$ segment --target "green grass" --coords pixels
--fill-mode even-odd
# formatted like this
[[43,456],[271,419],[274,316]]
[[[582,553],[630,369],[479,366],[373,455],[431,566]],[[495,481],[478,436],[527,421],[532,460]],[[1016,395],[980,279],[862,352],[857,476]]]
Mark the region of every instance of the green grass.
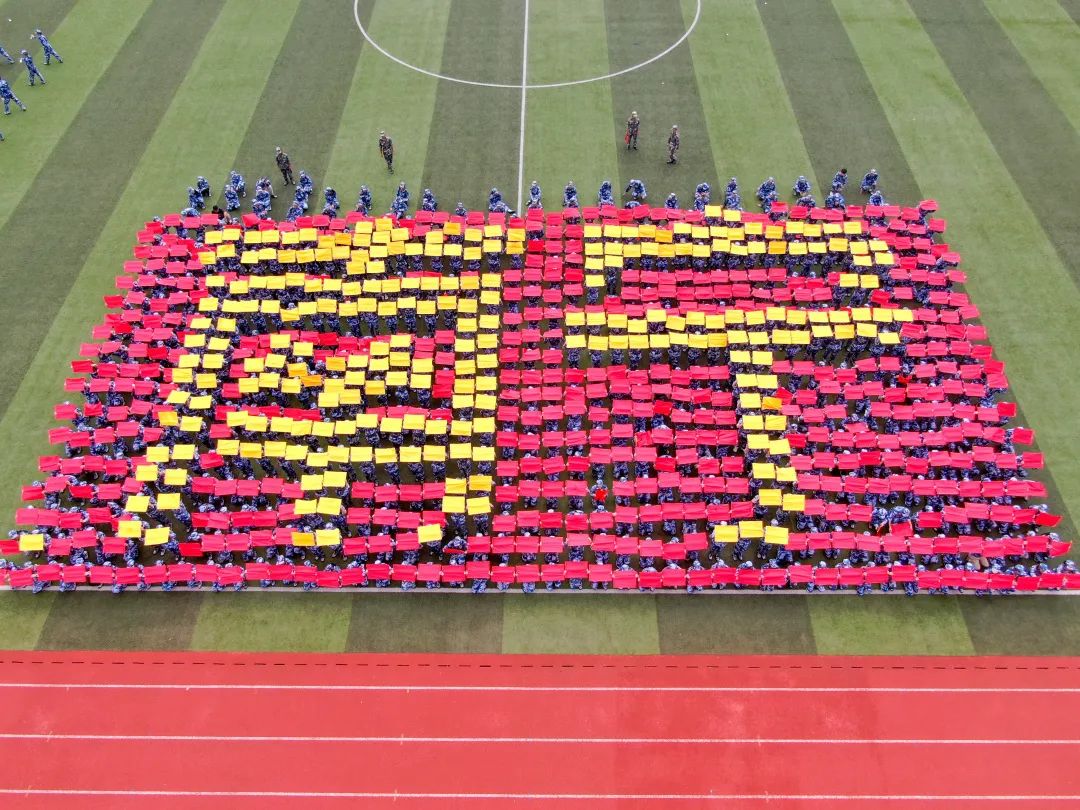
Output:
[[[177,88],[191,66],[192,60],[221,6],[209,0],[192,0],[179,15],[169,0],[157,0],[141,18],[123,48],[95,85],[90,102],[82,106],[0,232],[5,258],[0,268],[0,285],[6,292],[0,299],[0,342],[6,347],[0,358],[0,416],[7,410],[19,384],[79,272],[88,247],[94,243],[114,205],[118,188],[123,188]],[[46,93],[63,79],[55,76],[53,84],[28,89],[22,98],[29,106],[44,103]],[[151,49],[163,70],[146,70],[145,56]],[[44,227],[50,222],[60,226],[49,228],[47,257],[43,255]],[[76,67],[70,61],[54,71]],[[160,34],[168,26],[170,37]]]
[[[502,651],[504,609],[502,600],[494,596],[474,599],[463,595],[441,593],[381,594],[353,596],[351,621],[346,648],[354,652],[420,653],[425,652],[460,653],[497,653]],[[423,610],[412,610],[407,601],[419,597],[426,603]]]
[[[98,6],[86,4],[76,7],[59,21],[40,22],[57,41],[70,41],[70,47],[65,47],[61,55],[78,68],[73,71],[60,64],[53,68],[41,67],[52,80],[40,94],[35,90],[32,98],[25,80],[25,72],[13,66],[3,66],[3,74],[28,109],[26,115],[32,111],[40,137],[32,139],[13,139],[10,145],[14,153],[11,170],[5,172],[5,181],[0,187],[0,229],[4,225],[20,200],[27,192],[31,184],[62,135],[66,132],[83,104],[90,98],[92,107],[102,103],[95,91],[95,85],[116,56],[150,4],[150,0],[120,0]],[[0,129],[6,128],[11,119],[3,118]],[[12,107],[12,116],[25,115]],[[56,11],[67,11],[65,2]]]
[[[1021,404],[1023,421],[1036,429],[1049,461],[1052,502],[1067,514],[1080,515],[1077,396],[1071,349],[1080,343],[1080,236],[1069,202],[1080,152],[1079,1],[1072,0],[769,1],[705,0],[700,24],[686,43],[647,68],[607,81],[526,93],[524,182],[540,179],[548,208],[558,207],[564,182],[577,180],[582,202],[592,203],[600,180],[645,179],[654,205],[674,190],[685,205],[702,178],[718,189],[735,173],[747,199],[767,173],[785,190],[797,174],[808,174],[818,193],[842,163],[856,176],[874,164],[892,201],[937,197],[971,277],[968,286]],[[0,509],[11,514],[21,485],[32,479],[69,362],[103,313],[102,303],[142,221],[179,207],[195,174],[206,174],[217,192],[228,169],[276,177],[272,147],[281,144],[321,187],[333,184],[347,208],[365,182],[384,211],[398,180],[407,181],[415,201],[428,185],[444,205],[482,206],[492,184],[516,201],[522,92],[445,83],[396,66],[361,39],[348,5],[329,0],[283,0],[271,9],[242,0],[124,0],[80,5],[70,0],[8,0],[0,5],[0,40],[10,51],[38,24],[51,34],[67,64],[47,69],[47,88],[25,88],[24,72],[1,67],[31,109],[2,119],[0,206],[0,447]],[[753,653],[1080,653],[1080,601],[1059,598],[973,599],[607,595],[300,594],[0,595],[0,647],[506,652]],[[696,0],[549,0],[531,3],[528,76],[532,83],[568,81],[617,70],[648,58],[679,38],[694,15]],[[524,0],[415,0],[405,14],[394,0],[360,0],[361,17],[382,46],[421,67],[472,80],[515,84],[520,82]],[[389,177],[374,144],[381,128],[395,137],[398,173]],[[633,108],[643,119],[641,149],[626,153],[622,125]],[[665,166],[664,141],[673,122],[684,136],[679,166]]]
[[308,599],[302,593],[232,593],[210,594],[214,599],[213,609],[206,609],[206,601],[196,623],[191,643],[191,649],[223,651],[277,651],[340,652],[344,650],[349,629],[350,608],[348,595],[326,594],[326,598]]
[[808,603],[814,636],[818,639],[818,653],[829,655],[970,655],[975,653],[960,607],[962,599],[929,597],[903,600],[873,598],[854,601],[841,596],[821,599],[808,598]]
[[[661,652],[654,597],[640,594],[593,594],[589,593],[549,595],[545,593],[538,596],[515,595],[504,600],[503,635],[503,653],[551,653],[656,654]],[[619,601],[618,606],[609,605],[613,601]]]
[[751,596],[696,596],[668,595],[657,597],[661,652],[665,654],[760,654],[780,652],[787,654],[814,654],[816,647],[805,596],[785,596],[778,598]]

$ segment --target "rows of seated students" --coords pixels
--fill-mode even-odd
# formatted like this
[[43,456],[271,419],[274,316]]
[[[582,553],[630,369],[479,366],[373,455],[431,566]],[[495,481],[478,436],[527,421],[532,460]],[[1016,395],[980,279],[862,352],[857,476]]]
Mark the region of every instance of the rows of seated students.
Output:
[[[302,476],[320,472],[302,462],[218,455],[211,449],[222,436],[252,437],[226,426],[225,414],[238,406],[297,419],[351,419],[357,409],[319,406],[315,392],[261,392],[236,400],[225,387],[213,393],[216,418],[191,436],[156,423],[162,364],[182,345],[178,335],[198,310],[198,290],[208,271],[196,257],[218,217],[168,217],[148,224],[113,305],[121,315],[99,328],[68,389],[85,402],[58,406],[60,455],[42,458],[43,479],[24,489],[20,523],[37,527],[41,548],[28,548],[18,531],[0,549],[29,555],[5,563],[5,578],[15,587],[72,589],[83,583],[125,588],[361,587],[542,589],[767,588],[999,592],[1080,587],[1073,563],[1059,561],[1070,545],[1050,531],[1059,521],[1044,505],[1045,487],[1029,475],[1043,457],[1017,448],[1032,443],[1032,432],[1008,425],[1016,410],[1002,399],[1008,383],[960,286],[965,278],[929,202],[910,209],[871,206],[838,212],[774,203],[768,215],[742,215],[741,223],[860,222],[896,257],[890,266],[857,266],[843,250],[787,255],[701,250],[632,258],[590,274],[585,258],[590,242],[607,241],[589,225],[675,227],[674,243],[712,245],[707,227],[727,225],[723,215],[647,208],[570,210],[553,215],[532,211],[521,220],[470,213],[461,224],[524,228],[528,249],[517,255],[388,256],[387,276],[501,274],[499,302],[474,297],[472,309],[433,306],[306,315],[299,324],[262,311],[238,320],[229,340],[236,360],[269,333],[293,329],[317,343],[316,368],[336,351],[349,352],[407,333],[412,358],[433,360],[434,385],[361,394],[360,410],[383,418],[423,412],[431,419],[492,419],[496,428],[472,437],[489,455],[356,463],[337,494],[348,507],[333,515],[291,513]],[[799,510],[762,502],[750,465],[782,461],[767,449],[746,448],[741,376],[761,369],[708,340],[652,340],[668,328],[666,320],[650,320],[645,342],[632,340],[625,324],[657,309],[685,320],[685,334],[706,335],[705,324],[688,313],[789,307],[843,311],[899,305],[915,312],[891,345],[865,338],[820,337],[781,349],[771,362],[782,412],[792,419],[787,436],[796,477],[786,488],[803,496]],[[194,476],[177,508],[158,509],[159,495],[131,475],[151,444],[173,446],[195,441]],[[497,362],[475,369],[498,392],[492,407],[455,407],[451,369],[483,352],[460,347],[461,334],[497,334]],[[167,540],[151,546],[114,535],[123,496],[150,495],[146,520],[167,528]],[[448,480],[492,479],[492,513],[438,513]],[[351,441],[370,447],[448,446],[452,437],[405,429],[385,435],[370,424]],[[342,234],[362,216],[300,218],[295,227],[312,230],[298,248],[315,248],[318,234]],[[211,272],[281,274],[277,260],[245,266],[236,258],[218,258]],[[437,213],[395,223],[414,234],[459,219]],[[346,259],[322,259],[305,270],[310,276],[345,277]],[[338,543],[294,544],[294,531],[313,534],[337,530]],[[272,292],[285,308],[311,298],[301,286]],[[730,531],[738,521],[760,521],[767,529],[758,537]],[[745,332],[767,332],[776,323],[743,316]],[[847,285],[841,278],[854,272],[878,278],[872,285]],[[439,521],[439,537],[419,537],[418,526]],[[270,292],[254,286],[238,297],[265,300]],[[266,231],[268,224],[245,216],[243,228]],[[783,529],[785,542],[769,542],[769,528]]]

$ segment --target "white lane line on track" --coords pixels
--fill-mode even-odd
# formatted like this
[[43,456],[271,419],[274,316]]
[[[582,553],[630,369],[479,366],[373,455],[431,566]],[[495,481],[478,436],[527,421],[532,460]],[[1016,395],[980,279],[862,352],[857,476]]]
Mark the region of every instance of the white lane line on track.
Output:
[[915,693],[968,694],[1080,694],[1080,687],[894,687],[704,686],[671,687],[667,686],[548,686],[389,684],[383,685],[361,684],[253,684],[227,683],[221,684],[141,683],[33,682],[0,682],[0,689],[91,689],[192,690],[341,691],[376,692],[494,692],[579,693],[731,693],[735,694],[760,693],[910,694]]
[[395,736],[222,735],[116,734],[66,733],[0,733],[0,740],[138,742],[325,743],[387,744],[392,743],[415,744],[533,744],[648,745],[809,745],[832,746],[860,745],[873,746],[924,745],[1037,746],[1080,746],[1080,739],[965,739],[839,738],[766,738],[755,737],[737,738],[688,737],[684,738],[626,737],[493,737]]
[[930,794],[788,794],[766,793],[755,794],[625,793],[468,793],[464,792],[446,793],[397,791],[391,792],[243,791],[227,791],[41,788],[0,788],[0,795],[30,796],[53,795],[115,797],[242,798],[350,799],[428,799],[554,801],[649,801],[678,801],[697,802],[730,801],[904,801],[987,801],[998,802],[1077,801],[1080,795],[1026,794],[956,794],[952,795]]
[[523,45],[521,82],[521,98],[520,109],[518,170],[517,179],[517,198],[515,212],[520,213],[522,209],[522,203],[526,131],[526,111],[528,84],[527,79],[529,28],[529,13],[530,5],[529,0],[525,0],[524,7]]

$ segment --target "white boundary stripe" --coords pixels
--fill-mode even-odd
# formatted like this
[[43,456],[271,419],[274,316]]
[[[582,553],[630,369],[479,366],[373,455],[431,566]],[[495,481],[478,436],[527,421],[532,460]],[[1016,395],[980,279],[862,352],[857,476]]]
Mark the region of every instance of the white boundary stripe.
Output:
[[527,79],[529,32],[529,15],[530,5],[529,0],[525,0],[524,9],[523,44],[521,83],[521,93],[519,135],[519,145],[517,187],[517,198],[515,212],[520,215],[522,207],[526,129],[526,111],[528,84]]
[[631,686],[619,685],[597,686],[544,686],[395,684],[247,684],[233,683],[201,684],[159,683],[17,682],[0,682],[0,689],[113,689],[201,691],[212,690],[405,692],[486,692],[561,693],[732,693],[736,694],[757,693],[910,694],[914,693],[967,694],[1080,694],[1080,687],[829,687],[783,686],[768,687],[754,686]]
[[219,742],[244,743],[367,743],[438,744],[519,744],[523,745],[562,744],[618,745],[750,745],[891,746],[895,745],[1068,746],[1080,745],[1080,739],[903,739],[853,738],[847,739],[825,738],[723,738],[585,737],[478,737],[400,736],[203,735],[52,733],[0,733],[0,740],[57,741]]
[[768,801],[772,800],[837,801],[1005,801],[1078,801],[1080,795],[1024,794],[958,794],[952,795],[930,794],[778,794],[770,793],[750,794],[572,793],[445,793],[396,791],[392,792],[244,791],[214,791],[48,788],[0,788],[0,795],[32,796],[47,795],[139,797],[179,797],[338,799],[432,799],[548,801],[570,800],[623,801],[637,800],[674,801]]
[[647,66],[663,58],[684,42],[696,28],[702,12],[702,0],[697,0],[694,18],[681,37],[661,52],[646,60],[626,68],[606,74],[577,80],[527,85],[523,80],[521,84],[494,83],[469,80],[443,74],[416,66],[394,55],[381,46],[371,35],[360,20],[359,7],[360,0],[354,0],[353,5],[354,20],[361,34],[367,42],[385,57],[403,67],[433,78],[466,85],[502,89],[550,89],[573,86],[607,80],[627,74]]

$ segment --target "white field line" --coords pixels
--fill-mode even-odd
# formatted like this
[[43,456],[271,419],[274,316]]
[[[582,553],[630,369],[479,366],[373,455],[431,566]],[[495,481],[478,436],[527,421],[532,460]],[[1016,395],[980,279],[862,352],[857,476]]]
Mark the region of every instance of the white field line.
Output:
[[57,733],[0,733],[0,740],[54,741],[141,742],[317,743],[394,744],[502,744],[525,745],[562,744],[613,745],[752,745],[865,746],[926,745],[962,746],[967,745],[994,746],[1080,746],[1080,739],[984,739],[824,738],[763,738],[759,737],[733,738],[697,737],[677,738],[651,737],[488,737],[414,736],[205,735]]
[[529,0],[525,0],[524,7],[523,45],[521,82],[521,94],[519,132],[519,147],[517,185],[517,199],[515,211],[520,214],[522,207],[526,129],[526,114],[528,83],[527,78],[529,30],[529,13],[530,5]]
[[754,686],[548,686],[393,684],[289,684],[267,683],[263,684],[219,683],[186,684],[181,683],[0,682],[0,689],[61,689],[221,691],[254,690],[279,691],[374,692],[492,692],[537,693],[633,693],[744,694],[751,693],[862,694],[1080,694],[1080,687],[860,687]]
[[389,792],[252,791],[92,789],[60,788],[0,788],[0,795],[29,796],[61,795],[66,796],[195,798],[375,799],[494,800],[539,801],[673,801],[696,802],[735,801],[875,801],[908,802],[916,801],[991,802],[1080,801],[1080,795],[1026,794],[995,795],[991,794],[802,794],[636,793],[468,793],[464,792],[446,793],[393,791]]

